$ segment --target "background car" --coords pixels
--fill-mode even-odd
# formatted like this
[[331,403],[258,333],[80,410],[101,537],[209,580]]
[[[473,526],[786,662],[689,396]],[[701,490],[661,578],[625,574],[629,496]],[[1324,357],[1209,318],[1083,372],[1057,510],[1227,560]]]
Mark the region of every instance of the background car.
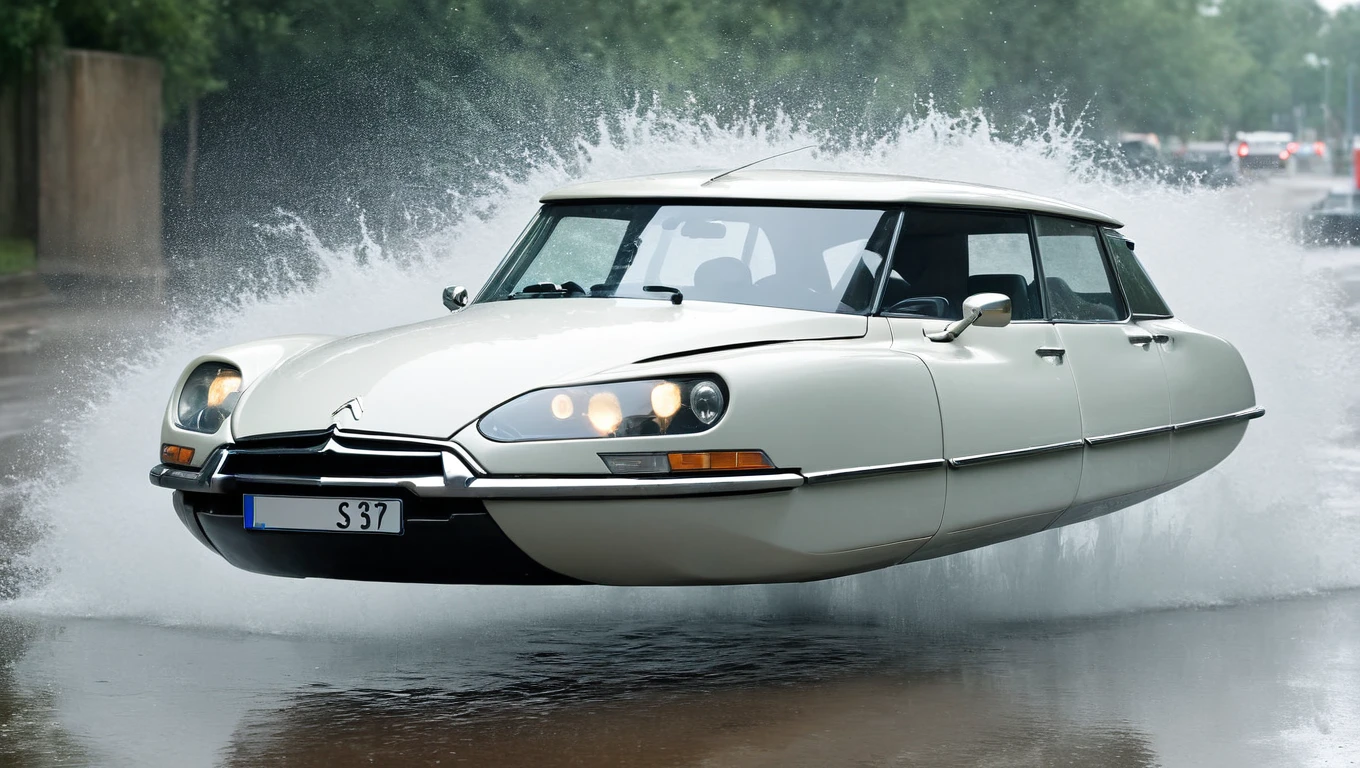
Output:
[[1287,132],[1265,131],[1239,132],[1235,136],[1234,151],[1244,172],[1250,173],[1271,172],[1283,172],[1291,169],[1291,145],[1294,141],[1294,135]]
[[1348,185],[1333,190],[1326,197],[1312,205],[1302,218],[1301,224],[1302,236],[1305,242],[1324,245],[1352,245],[1360,242],[1360,190]]

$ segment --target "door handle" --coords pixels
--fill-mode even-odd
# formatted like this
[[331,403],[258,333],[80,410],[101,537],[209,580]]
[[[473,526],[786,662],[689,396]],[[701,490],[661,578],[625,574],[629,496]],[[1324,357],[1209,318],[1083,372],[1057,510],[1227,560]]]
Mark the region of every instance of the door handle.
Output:
[[1036,349],[1036,354],[1041,357],[1046,358],[1055,358],[1062,359],[1066,351],[1064,348],[1058,347],[1045,346]]
[[1169,336],[1165,334],[1155,334],[1143,332],[1127,332],[1127,337],[1130,344],[1142,346],[1148,345],[1154,342],[1160,344],[1166,344],[1171,340]]

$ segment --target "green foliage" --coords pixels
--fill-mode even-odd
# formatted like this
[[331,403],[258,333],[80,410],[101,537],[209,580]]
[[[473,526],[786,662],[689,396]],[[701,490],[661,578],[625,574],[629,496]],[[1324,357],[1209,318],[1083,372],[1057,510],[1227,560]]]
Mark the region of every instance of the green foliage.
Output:
[[1343,9],[1332,22],[1313,0],[1052,0],[1023,4],[998,0],[744,0],[611,0],[605,3],[558,0],[6,0],[0,7],[0,76],[23,70],[35,50],[59,43],[157,57],[165,65],[167,104],[173,109],[229,84],[259,92],[262,100],[289,95],[327,94],[356,107],[405,108],[420,100],[417,110],[499,127],[574,115],[582,105],[615,105],[636,97],[691,104],[716,114],[780,105],[856,126],[888,119],[926,99],[947,109],[983,106],[1012,117],[1061,97],[1106,128],[1217,133],[1228,127],[1260,127],[1287,117],[1295,103],[1321,103],[1322,77],[1304,59],[1309,52],[1338,63],[1353,57],[1360,39],[1360,9]]
[[0,82],[31,69],[35,52],[56,44],[60,38],[60,27],[56,19],[56,7],[59,0],[6,0],[0,7]]
[[219,0],[5,0],[0,9],[0,80],[31,69],[44,48],[59,46],[109,51],[157,58],[162,64],[167,109],[173,114],[189,102],[224,85],[213,73],[219,36],[226,10]]
[[20,239],[0,238],[0,275],[10,274],[32,270],[36,264],[33,244],[30,240]]

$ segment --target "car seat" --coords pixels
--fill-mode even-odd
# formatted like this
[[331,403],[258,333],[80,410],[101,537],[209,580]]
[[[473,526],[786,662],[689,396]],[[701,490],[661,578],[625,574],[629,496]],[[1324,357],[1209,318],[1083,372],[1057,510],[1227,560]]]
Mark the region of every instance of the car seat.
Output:
[[749,302],[752,292],[752,278],[750,268],[739,259],[730,257],[721,257],[706,261],[699,265],[694,274],[694,298],[701,300],[721,301],[739,303]]

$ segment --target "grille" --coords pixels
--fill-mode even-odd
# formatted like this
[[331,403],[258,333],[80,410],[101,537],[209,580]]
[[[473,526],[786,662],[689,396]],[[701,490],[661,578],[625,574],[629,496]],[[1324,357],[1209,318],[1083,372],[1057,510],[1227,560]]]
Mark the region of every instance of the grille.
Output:
[[[230,451],[224,461],[221,471],[229,475],[285,476],[292,477],[369,477],[376,478],[430,476],[443,475],[442,455],[426,446],[412,446],[336,437],[326,434],[316,435],[301,435],[249,441]],[[342,447],[363,452],[359,453],[338,452],[324,449],[332,442]]]
[[414,453],[406,455],[347,454],[330,452],[288,452],[251,451],[229,453],[223,465],[222,472],[229,475],[254,475],[310,477],[384,477],[439,476],[443,474],[442,457],[436,453]]

